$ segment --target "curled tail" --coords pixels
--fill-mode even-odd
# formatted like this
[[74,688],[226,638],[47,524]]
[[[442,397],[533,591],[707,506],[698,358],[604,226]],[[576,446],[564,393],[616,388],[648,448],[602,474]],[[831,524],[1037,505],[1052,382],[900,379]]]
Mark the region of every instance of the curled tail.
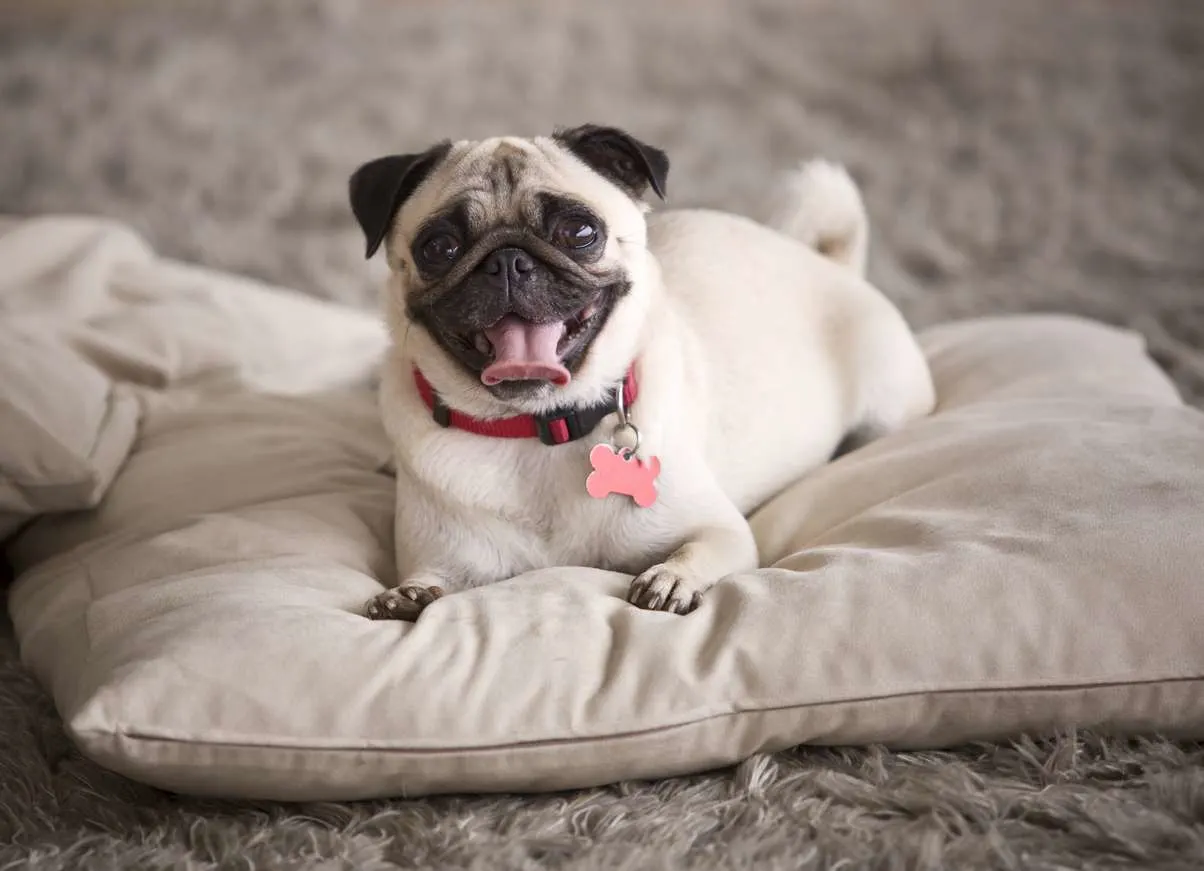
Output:
[[780,176],[767,205],[765,224],[794,238],[864,277],[868,250],[869,236],[868,218],[858,186],[842,165],[823,159],[810,159]]

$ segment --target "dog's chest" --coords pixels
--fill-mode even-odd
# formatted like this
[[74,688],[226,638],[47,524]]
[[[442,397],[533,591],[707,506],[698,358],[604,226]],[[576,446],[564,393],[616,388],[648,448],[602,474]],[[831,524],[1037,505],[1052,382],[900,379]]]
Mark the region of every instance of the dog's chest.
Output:
[[585,484],[592,470],[589,454],[592,445],[582,443],[553,447],[526,442],[518,442],[482,441],[479,449],[455,459],[430,455],[417,461],[415,471],[471,515],[473,520],[514,563],[506,568],[513,572],[563,565],[579,565],[636,573],[664,554],[674,536],[660,510],[637,507],[630,497],[616,493],[598,499],[589,494]]

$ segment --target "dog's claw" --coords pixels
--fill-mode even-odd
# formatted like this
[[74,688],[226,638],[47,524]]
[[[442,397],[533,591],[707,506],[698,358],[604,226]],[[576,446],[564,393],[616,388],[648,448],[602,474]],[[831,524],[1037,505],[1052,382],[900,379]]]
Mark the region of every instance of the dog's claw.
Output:
[[676,614],[685,614],[692,610],[696,607],[695,602],[698,594],[689,601],[678,598],[671,599],[666,609]]

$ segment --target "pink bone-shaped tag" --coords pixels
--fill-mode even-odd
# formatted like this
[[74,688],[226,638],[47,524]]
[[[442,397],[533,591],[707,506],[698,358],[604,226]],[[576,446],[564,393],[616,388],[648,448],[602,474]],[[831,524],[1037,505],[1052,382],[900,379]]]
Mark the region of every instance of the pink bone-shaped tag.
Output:
[[646,463],[635,457],[625,457],[614,448],[605,444],[599,444],[590,451],[590,461],[594,470],[586,479],[586,490],[591,497],[601,499],[613,493],[630,496],[640,508],[646,508],[654,504],[657,498],[656,479],[661,469],[659,457],[651,456]]

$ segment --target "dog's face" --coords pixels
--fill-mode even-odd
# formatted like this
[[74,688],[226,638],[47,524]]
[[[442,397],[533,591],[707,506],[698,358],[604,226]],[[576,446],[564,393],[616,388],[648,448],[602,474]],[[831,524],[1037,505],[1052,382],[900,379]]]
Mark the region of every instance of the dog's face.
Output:
[[649,187],[663,197],[668,167],[666,155],[621,131],[590,125],[535,139],[506,138],[438,145],[421,154],[384,157],[365,164],[350,178],[351,205],[367,240],[368,257],[383,243],[393,275],[390,288],[392,308],[404,322],[410,356],[419,367],[458,380],[465,391],[475,387],[506,403],[553,403],[568,394],[571,381],[598,392],[588,381],[616,377],[612,365],[635,340],[635,316],[622,316],[623,309],[637,310],[645,253],[644,194]]

